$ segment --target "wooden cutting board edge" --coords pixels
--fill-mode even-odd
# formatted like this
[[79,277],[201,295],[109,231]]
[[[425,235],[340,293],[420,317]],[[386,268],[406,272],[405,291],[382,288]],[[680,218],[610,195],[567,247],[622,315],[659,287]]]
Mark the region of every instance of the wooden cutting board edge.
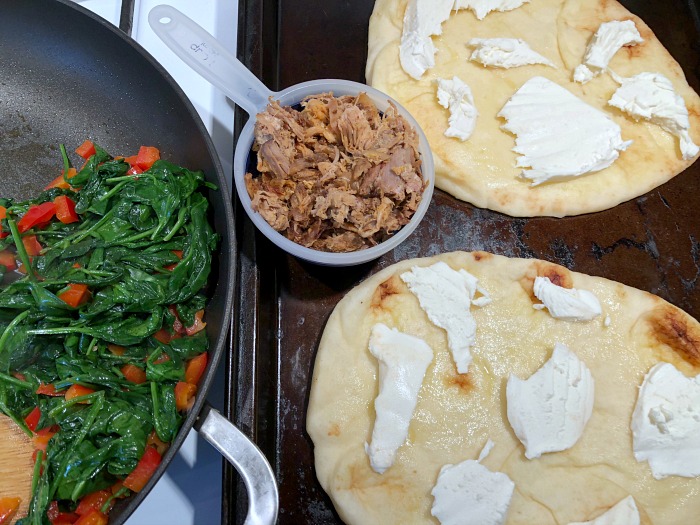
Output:
[[14,519],[20,518],[26,515],[31,496],[31,487],[33,467],[32,456],[34,449],[31,439],[7,416],[0,415],[0,497],[21,497],[20,507]]

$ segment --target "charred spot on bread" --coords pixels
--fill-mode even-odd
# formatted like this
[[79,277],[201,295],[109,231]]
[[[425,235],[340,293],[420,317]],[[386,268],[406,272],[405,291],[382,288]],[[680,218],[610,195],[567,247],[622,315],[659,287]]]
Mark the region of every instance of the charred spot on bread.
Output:
[[623,48],[627,53],[628,58],[634,58],[639,56],[642,55],[643,51],[643,43],[627,46],[623,46]]
[[554,284],[561,287],[570,289],[573,288],[573,280],[570,271],[562,266],[541,261],[537,261],[519,282],[524,290],[533,302],[540,302],[535,296],[533,290],[534,284],[535,277],[546,277]]
[[341,432],[338,423],[332,423],[330,427],[327,434],[330,436],[336,437],[340,436]]
[[547,267],[542,272],[538,272],[538,276],[546,277],[554,284],[566,288],[573,288],[573,281],[571,277],[571,273],[566,269],[557,265],[552,265]]
[[478,262],[483,261],[487,261],[493,257],[494,256],[490,253],[481,251],[476,251],[478,252],[473,252],[472,254],[474,261]]
[[384,302],[387,298],[401,293],[404,287],[403,283],[397,275],[390,276],[390,278],[383,282],[376,288],[371,301],[370,307],[373,309],[384,309]]
[[406,482],[402,481],[401,477],[393,474],[391,469],[383,474],[378,474],[371,470],[369,463],[365,458],[365,462],[355,462],[349,466],[349,485],[346,489],[367,493],[371,493],[380,488],[385,493],[386,497],[400,497],[409,492],[406,485]]
[[667,347],[685,361],[695,367],[700,367],[700,325],[683,311],[671,305],[666,305],[651,311],[646,320],[651,337],[658,343]]
[[445,383],[448,388],[455,387],[459,390],[460,393],[467,394],[473,391],[475,387],[474,383],[473,383],[471,374],[468,373],[464,374],[457,373],[455,368],[455,373],[449,375],[445,377]]

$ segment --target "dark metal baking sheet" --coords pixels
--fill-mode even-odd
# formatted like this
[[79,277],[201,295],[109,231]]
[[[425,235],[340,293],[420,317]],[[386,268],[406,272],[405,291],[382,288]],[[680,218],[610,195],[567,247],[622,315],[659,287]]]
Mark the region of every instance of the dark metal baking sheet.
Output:
[[[570,218],[513,218],[464,203],[437,189],[430,210],[417,231],[395,251],[372,263],[348,269],[330,269],[307,264],[283,253],[256,232],[248,220],[237,220],[241,242],[241,294],[235,315],[234,340],[237,347],[229,363],[229,416],[259,444],[270,460],[280,485],[280,525],[331,524],[341,523],[315,477],[312,444],[304,428],[311,375],[319,338],[331,310],[347,291],[369,275],[399,260],[455,250],[485,250],[508,256],[546,259],[580,272],[601,276],[657,294],[700,319],[700,162],[682,174],[657,189],[607,211]],[[295,83],[316,78],[345,78],[364,82],[368,22],[373,6],[373,0],[241,0],[239,12],[239,56],[271,89],[281,89]],[[626,0],[621,3],[643,18],[682,66],[693,89],[700,90],[700,30],[696,0]],[[242,523],[246,502],[234,471],[227,469],[224,478],[224,523]]]

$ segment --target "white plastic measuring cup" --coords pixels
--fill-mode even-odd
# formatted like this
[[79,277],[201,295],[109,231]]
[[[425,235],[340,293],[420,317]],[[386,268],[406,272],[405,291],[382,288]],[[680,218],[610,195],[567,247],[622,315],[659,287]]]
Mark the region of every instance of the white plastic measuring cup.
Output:
[[[397,246],[413,232],[428,209],[434,188],[434,167],[432,155],[426,138],[419,125],[406,109],[382,92],[364,84],[340,79],[320,79],[297,84],[278,92],[271,91],[211,35],[193,21],[172,6],[158,5],[151,10],[148,17],[149,23],[156,34],[173,52],[193,69],[219,89],[248,113],[250,118],[242,130],[235,148],[233,171],[234,180],[239,199],[251,220],[262,233],[276,245],[295,256],[308,261],[327,266],[346,266],[359,264],[373,260]],[[383,113],[390,107],[390,102],[394,104],[399,112],[418,132],[423,177],[426,184],[422,199],[410,222],[384,242],[370,248],[347,253],[333,253],[316,250],[302,246],[288,239],[269,225],[261,215],[253,210],[244,180],[248,158],[254,141],[255,116],[264,110],[270,98],[278,100],[281,105],[293,106],[308,96],[330,92],[336,96],[366,93]]]

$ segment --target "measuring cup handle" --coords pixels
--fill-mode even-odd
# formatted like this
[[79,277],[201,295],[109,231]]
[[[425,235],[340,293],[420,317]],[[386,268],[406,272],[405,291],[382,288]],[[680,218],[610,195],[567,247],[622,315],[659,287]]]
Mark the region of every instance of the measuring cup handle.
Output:
[[174,53],[194,70],[222,91],[252,117],[264,109],[272,92],[209,33],[174,7],[166,5],[159,5],[152,8],[148,16],[149,23],[154,32],[169,48]]

